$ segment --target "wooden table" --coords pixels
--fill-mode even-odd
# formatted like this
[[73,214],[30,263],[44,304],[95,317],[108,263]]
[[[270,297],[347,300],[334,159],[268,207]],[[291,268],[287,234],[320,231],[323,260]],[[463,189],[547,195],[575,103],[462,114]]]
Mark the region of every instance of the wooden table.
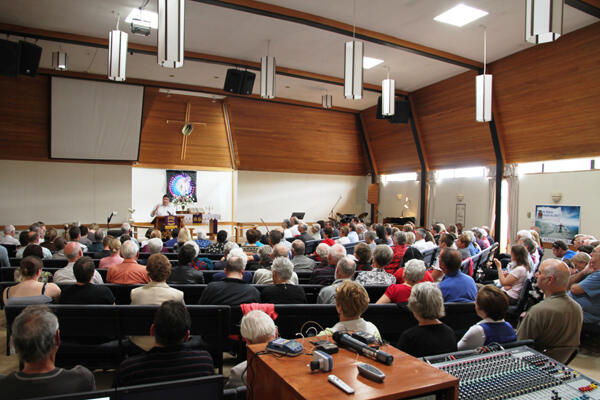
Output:
[[[387,344],[381,348],[394,356],[394,364],[388,366],[341,348],[338,353],[332,355],[333,361],[333,369],[330,373],[320,372],[310,373],[309,364],[313,356],[305,355],[277,358],[269,354],[256,356],[247,372],[247,382],[252,386],[252,399],[338,399],[342,398],[357,399],[403,399],[429,395],[443,392],[448,400],[458,399],[458,379]],[[377,383],[360,376],[356,366],[356,362],[365,362],[374,365],[385,373],[386,377],[384,383]],[[336,375],[354,389],[355,393],[351,395],[346,394],[327,380],[329,374]],[[266,344],[247,345],[247,356],[249,361],[257,352],[265,350]],[[299,339],[305,345],[305,352],[312,353],[313,345],[307,340]]]

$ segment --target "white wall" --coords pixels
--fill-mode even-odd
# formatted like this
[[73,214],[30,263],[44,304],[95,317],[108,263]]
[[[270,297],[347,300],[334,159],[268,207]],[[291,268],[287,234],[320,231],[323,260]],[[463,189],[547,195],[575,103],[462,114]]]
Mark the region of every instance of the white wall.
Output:
[[581,232],[600,237],[600,208],[599,204],[600,194],[600,171],[580,171],[573,172],[538,174],[523,175],[520,179],[519,186],[519,229],[528,228],[535,224],[535,206],[543,204],[554,204],[551,198],[552,193],[562,193],[562,199],[559,204],[564,205],[581,206]]
[[[162,196],[167,193],[166,174],[166,169],[137,168],[133,167],[131,172],[132,182],[131,190],[132,200],[132,206],[135,210],[133,217],[136,222],[148,222],[152,220],[150,214],[153,208],[162,201]],[[212,207],[214,213],[221,214],[222,221],[231,221],[232,171],[197,171],[197,202],[199,207]]]
[[235,210],[236,221],[257,222],[262,218],[266,221],[280,221],[285,218],[289,218],[292,212],[306,212],[305,220],[313,222],[322,219],[327,219],[331,209],[341,194],[342,198],[335,208],[334,212],[359,214],[368,211],[370,207],[367,202],[367,189],[369,181],[367,177],[330,175],[266,172],[238,171],[238,183]]
[[447,179],[436,183],[433,211],[432,211],[432,221],[441,222],[447,225],[455,223],[456,208],[457,200],[457,194],[463,194],[465,199],[461,202],[466,204],[465,227],[489,225],[490,221],[489,214],[489,182],[488,178],[480,178],[461,178]]
[[48,224],[71,223],[77,221],[84,223],[106,223],[106,219],[114,209],[118,214],[110,223],[118,223],[126,221],[128,217],[127,211],[131,203],[131,167],[126,165],[114,165],[54,162],[16,161],[0,160],[0,186],[3,194],[0,198],[0,224],[28,225],[37,220],[41,220]]
[[[409,197],[408,209],[404,213],[405,217],[413,216],[418,223],[420,212],[420,183],[416,181],[406,181],[404,182],[387,182],[386,184],[380,183],[379,188],[379,194],[380,198],[379,205],[380,218],[377,220],[381,222],[385,217],[402,217],[402,209],[405,203],[404,198]],[[397,194],[402,194],[403,200],[398,200]]]

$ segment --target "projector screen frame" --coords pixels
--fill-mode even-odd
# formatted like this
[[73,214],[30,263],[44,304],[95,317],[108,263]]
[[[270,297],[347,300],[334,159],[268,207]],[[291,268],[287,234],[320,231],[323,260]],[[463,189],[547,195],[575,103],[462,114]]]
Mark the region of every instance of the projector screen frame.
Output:
[[[72,76],[60,74],[48,74],[49,78],[48,83],[49,87],[48,94],[49,103],[48,118],[48,157],[50,160],[65,161],[77,161],[100,162],[108,163],[131,164],[135,164],[139,162],[141,148],[142,132],[144,115],[145,97],[145,93],[146,85],[142,84],[129,83],[125,82],[115,82],[99,78]],[[141,111],[139,128],[137,154],[136,159],[130,159],[126,160],[122,159],[108,159],[86,158],[75,158],[53,157],[52,154],[52,92],[53,88],[52,83],[54,78],[60,78],[84,81],[91,81],[114,85],[123,85],[139,87],[142,89]]]

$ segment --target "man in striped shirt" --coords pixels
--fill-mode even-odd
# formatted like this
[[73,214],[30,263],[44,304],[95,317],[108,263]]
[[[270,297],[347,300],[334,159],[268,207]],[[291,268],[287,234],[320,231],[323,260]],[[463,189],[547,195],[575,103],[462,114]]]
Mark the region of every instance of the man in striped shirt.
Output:
[[214,374],[213,360],[208,352],[203,350],[195,350],[184,347],[184,343],[189,339],[191,324],[190,316],[184,305],[180,302],[174,301],[166,301],[161,305],[156,314],[149,333],[156,338],[156,346],[149,351],[129,358],[122,362],[115,376],[114,386],[118,387],[200,377]]

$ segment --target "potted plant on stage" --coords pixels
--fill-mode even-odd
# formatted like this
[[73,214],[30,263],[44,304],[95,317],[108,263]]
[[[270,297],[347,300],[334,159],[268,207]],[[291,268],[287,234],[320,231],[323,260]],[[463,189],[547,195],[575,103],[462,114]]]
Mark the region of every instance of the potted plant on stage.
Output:
[[193,203],[193,199],[191,195],[180,195],[173,198],[173,204],[181,210],[181,212],[186,213],[186,208]]

